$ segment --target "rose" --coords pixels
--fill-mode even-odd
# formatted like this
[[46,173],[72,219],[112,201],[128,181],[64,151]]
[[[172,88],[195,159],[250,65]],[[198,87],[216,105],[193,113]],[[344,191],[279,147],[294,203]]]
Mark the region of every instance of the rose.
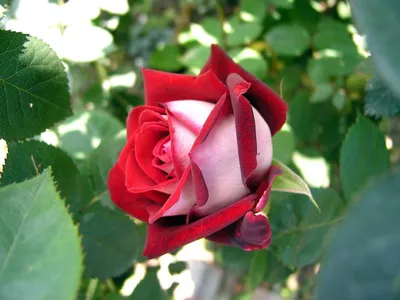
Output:
[[143,69],[146,105],[133,108],[127,119],[127,142],[120,154],[118,161],[109,173],[108,186],[113,202],[129,215],[148,223],[147,235],[144,256],[154,257],[164,254],[203,237],[219,243],[238,246],[246,250],[262,249],[270,244],[271,231],[267,217],[259,213],[268,201],[272,180],[282,172],[277,167],[271,166],[272,154],[271,138],[282,126],[286,120],[287,104],[267,86],[236,64],[217,46],[213,45],[210,58],[198,77]]

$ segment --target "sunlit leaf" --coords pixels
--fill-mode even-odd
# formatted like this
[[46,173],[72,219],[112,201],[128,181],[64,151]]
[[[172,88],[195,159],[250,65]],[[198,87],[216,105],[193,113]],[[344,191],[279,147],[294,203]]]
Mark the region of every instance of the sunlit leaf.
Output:
[[288,193],[303,194],[309,197],[309,198],[316,208],[320,209],[319,208],[313,197],[313,196],[308,186],[300,176],[295,173],[288,167],[281,162],[275,159],[273,159],[272,165],[276,166],[282,170],[282,175],[276,177],[273,183],[271,191],[287,192]]
[[6,300],[20,299],[18,300],[54,299],[67,300],[74,299],[78,290],[82,269],[82,254],[77,230],[56,190],[56,186],[51,177],[50,169],[46,169],[41,175],[24,182],[7,186],[0,189],[0,298]]

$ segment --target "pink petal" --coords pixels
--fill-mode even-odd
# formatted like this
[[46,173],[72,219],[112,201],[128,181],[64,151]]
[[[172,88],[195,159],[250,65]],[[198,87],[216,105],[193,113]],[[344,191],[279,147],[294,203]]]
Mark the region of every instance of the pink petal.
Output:
[[181,101],[171,101],[164,104],[168,111],[178,120],[194,133],[197,135],[201,132],[200,131],[211,112],[215,105],[211,103],[202,101],[190,100],[183,100]]
[[156,223],[148,226],[147,236],[145,248],[143,254],[149,258],[157,257],[174,250],[189,243],[201,238],[206,237],[230,225],[242,217],[247,211],[251,210],[255,196],[251,195],[229,206],[224,209],[207,216],[187,225],[166,226]]
[[190,168],[188,167],[183,174],[175,188],[168,199],[165,203],[154,215],[150,216],[149,220],[149,224],[152,224],[162,217],[169,216],[186,215],[191,209],[195,203],[195,199],[191,183],[190,172]]
[[[203,206],[194,207],[193,212],[197,215],[207,215],[214,212],[239,200],[249,194],[248,188],[244,185],[241,174],[234,116],[227,110],[221,109],[215,119],[212,126],[204,140],[195,146],[192,150],[190,154],[191,161],[196,164],[202,175],[204,182],[203,186],[206,186],[208,191],[208,197],[207,201],[202,200]],[[225,106],[230,106],[228,102],[223,99]]]
[[142,72],[144,80],[146,104],[156,106],[160,103],[163,103],[176,100],[193,99],[202,101],[215,102],[227,91],[226,86],[211,72],[206,72],[198,76],[194,76],[179,74],[168,73],[164,72],[147,69],[142,69]]
[[217,45],[212,45],[211,55],[206,64],[200,73],[206,73],[211,70],[222,82],[226,82],[227,77],[232,73],[238,73],[245,81],[249,82],[251,86],[248,92],[245,96],[250,101],[251,105],[257,109],[268,124],[273,136],[282,127],[286,120],[287,108],[287,104],[269,87],[237,64]]
[[198,136],[189,129],[176,118],[168,113],[168,122],[170,127],[171,149],[175,172],[180,179],[184,171],[189,165],[190,162],[188,154],[192,147],[195,140]]

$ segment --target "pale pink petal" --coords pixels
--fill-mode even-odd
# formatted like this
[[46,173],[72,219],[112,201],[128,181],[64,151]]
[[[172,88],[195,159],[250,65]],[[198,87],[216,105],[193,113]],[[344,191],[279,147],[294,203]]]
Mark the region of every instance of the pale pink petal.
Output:
[[235,125],[234,116],[232,115],[227,117],[221,118],[216,122],[205,140],[196,147],[190,154],[191,159],[198,167],[203,175],[203,179],[208,190],[208,199],[204,205],[193,209],[193,213],[197,215],[206,215],[214,212],[243,198],[250,193],[248,188],[244,185],[241,174],[241,170],[239,160]]
[[197,135],[201,132],[200,131],[215,105],[215,104],[207,102],[194,100],[182,100],[180,101],[173,101],[165,103],[164,105],[171,114],[178,120]]
[[172,115],[168,115],[168,120],[170,128],[171,148],[172,152],[172,156],[176,173],[179,179],[182,176],[184,171],[188,167],[190,162],[188,154],[191,149],[193,144],[197,137],[194,133]]

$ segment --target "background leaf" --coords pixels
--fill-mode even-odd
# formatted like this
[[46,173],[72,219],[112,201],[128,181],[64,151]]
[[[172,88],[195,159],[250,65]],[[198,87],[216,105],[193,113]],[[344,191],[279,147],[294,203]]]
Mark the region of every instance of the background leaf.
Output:
[[34,177],[50,166],[52,166],[54,179],[56,182],[59,190],[62,197],[65,197],[65,204],[75,218],[81,208],[92,199],[92,192],[90,186],[89,180],[80,174],[72,159],[62,150],[50,145],[33,140],[22,142],[9,142],[8,147],[9,152],[0,182],[0,187],[16,182],[18,183]]
[[128,267],[133,265],[134,261],[138,254],[142,249],[143,245],[139,239],[139,235],[135,223],[121,212],[112,210],[95,203],[88,208],[80,220],[80,233],[82,237],[83,248],[85,253],[85,276],[90,277],[95,277],[103,279],[117,276],[124,272]]
[[344,195],[347,201],[351,201],[352,198],[365,187],[369,180],[389,170],[390,166],[389,155],[385,145],[384,136],[372,122],[360,115],[355,124],[351,127],[343,144],[340,159],[340,172]]
[[304,195],[298,195],[294,194],[282,199],[275,199],[274,194],[271,197],[271,207],[268,215],[271,225],[273,233],[271,245],[274,250],[274,253],[280,261],[288,265],[300,267],[314,262],[321,257],[329,241],[331,232],[342,217],[343,209],[343,203],[335,191],[331,189],[311,189],[316,201],[320,208],[320,212]]
[[70,104],[67,77],[61,62],[50,47],[36,38],[20,33],[0,30],[0,122],[0,137],[9,140],[16,140],[30,137],[41,132],[72,114]]
[[57,192],[51,176],[50,169],[46,169],[41,175],[22,183],[9,185],[0,189],[0,298],[5,300],[12,299],[30,300],[41,299],[51,299],[69,300],[74,298],[78,289],[82,268],[82,256],[79,238],[71,218]]
[[298,56],[302,54],[310,45],[311,40],[309,34],[305,29],[298,25],[294,24],[285,24],[283,25],[278,25],[270,30],[265,36],[266,40],[271,46],[274,51],[279,55],[294,56]]
[[353,300],[398,299],[400,288],[399,282],[400,274],[400,262],[398,251],[400,244],[400,235],[399,231],[400,223],[398,216],[400,205],[398,194],[398,188],[400,184],[400,173],[398,170],[394,175],[385,177],[366,191],[358,202],[353,204],[336,233],[325,262],[322,266],[316,298],[326,300],[334,299]]
[[361,32],[367,36],[368,44],[371,51],[376,62],[379,73],[389,85],[392,90],[400,97],[400,88],[398,83],[400,82],[400,71],[397,66],[397,63],[400,59],[400,45],[392,42],[400,35],[400,2],[393,0],[386,0],[383,2],[379,2],[372,0],[353,0],[350,1],[355,20]]

